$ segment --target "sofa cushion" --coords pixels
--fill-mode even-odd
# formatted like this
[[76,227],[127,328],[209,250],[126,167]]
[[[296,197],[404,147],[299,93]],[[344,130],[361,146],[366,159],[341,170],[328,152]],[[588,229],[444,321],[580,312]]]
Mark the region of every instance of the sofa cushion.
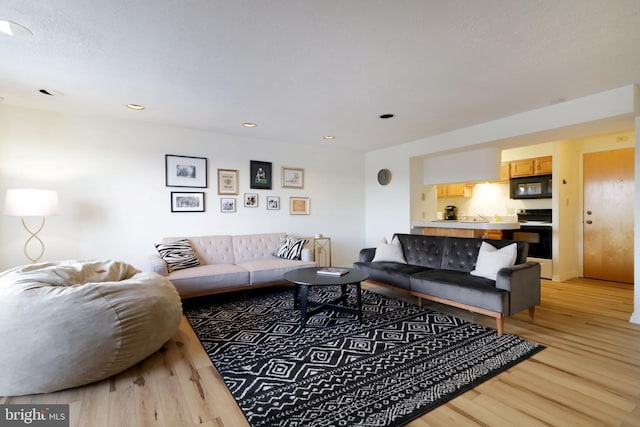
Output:
[[220,289],[231,288],[241,286],[247,286],[249,283],[249,271],[233,264],[214,264],[212,265],[203,265],[185,270],[181,270],[170,273],[168,277],[175,286],[182,298],[191,297],[211,293]]
[[154,245],[159,254],[166,263],[169,272],[199,266],[200,264],[190,244],[188,239],[183,239],[172,242],[156,244]]
[[446,237],[438,236],[429,236],[410,234],[395,234],[402,246],[405,260],[409,264],[436,269],[441,267],[443,253]]
[[406,261],[404,257],[402,246],[398,238],[394,237],[391,243],[387,243],[386,239],[382,242],[376,247],[375,255],[372,262],[379,262],[383,261],[392,262],[396,262],[406,264]]
[[268,259],[254,260],[241,263],[237,265],[249,272],[249,283],[252,285],[267,283],[284,281],[283,275],[287,272],[296,269],[306,267],[313,267],[317,264],[312,261],[291,260],[282,258],[273,257]]
[[273,258],[273,254],[281,241],[285,238],[286,234],[284,232],[280,233],[267,233],[243,235],[236,235],[232,236],[234,256],[232,263],[238,264],[244,262],[261,259],[269,259]]
[[469,238],[447,238],[445,242],[441,267],[439,268],[446,270],[450,270],[466,272],[468,273],[474,269],[478,254],[482,241],[481,239]]
[[304,239],[298,239],[292,236],[286,236],[279,244],[273,254],[277,257],[292,260],[300,260],[302,251],[304,247],[310,240]]
[[[201,264],[234,264],[234,253],[232,239],[231,235],[205,235],[203,236],[192,236],[188,237],[191,246]],[[161,240],[165,243],[188,238],[186,237],[168,237]]]
[[515,243],[511,244],[499,249],[486,242],[482,242],[476,263],[475,269],[470,272],[471,275],[483,277],[493,280],[496,280],[498,271],[502,268],[514,265],[517,253],[517,248]]
[[429,270],[428,268],[414,265],[391,262],[354,262],[353,267],[365,271],[369,274],[369,280],[392,285],[406,290],[410,290],[410,275]]
[[472,276],[466,272],[447,270],[431,270],[413,275],[410,279],[410,291],[445,299],[501,313],[505,315],[509,315],[509,295],[508,291],[496,288],[494,281],[482,277]]

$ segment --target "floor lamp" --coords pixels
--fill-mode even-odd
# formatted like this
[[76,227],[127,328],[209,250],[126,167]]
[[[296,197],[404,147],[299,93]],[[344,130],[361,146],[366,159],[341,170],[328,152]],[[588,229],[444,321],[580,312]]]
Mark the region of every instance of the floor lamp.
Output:
[[[5,215],[20,216],[22,224],[25,229],[30,235],[24,245],[23,251],[25,255],[32,263],[36,263],[44,255],[45,246],[42,240],[38,237],[38,233],[43,229],[45,222],[45,217],[51,215],[55,215],[59,214],[58,196],[56,191],[33,189],[12,189],[7,190],[5,202]],[[31,217],[29,216],[42,217],[40,226],[34,231],[30,230],[25,221],[25,217]],[[28,245],[33,240],[39,243],[40,249],[39,254],[35,257],[30,256],[28,252]]]

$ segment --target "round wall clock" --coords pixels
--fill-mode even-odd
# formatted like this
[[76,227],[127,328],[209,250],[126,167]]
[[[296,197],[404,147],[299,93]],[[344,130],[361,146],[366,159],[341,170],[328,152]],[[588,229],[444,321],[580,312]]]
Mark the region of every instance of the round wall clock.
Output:
[[377,178],[380,185],[386,185],[390,183],[391,179],[391,173],[389,169],[381,169],[378,173]]

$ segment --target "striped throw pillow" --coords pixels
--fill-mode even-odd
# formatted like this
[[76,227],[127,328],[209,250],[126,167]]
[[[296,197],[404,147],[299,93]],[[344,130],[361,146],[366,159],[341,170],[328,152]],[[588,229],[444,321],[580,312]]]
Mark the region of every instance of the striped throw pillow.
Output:
[[294,237],[290,236],[286,236],[279,244],[274,254],[276,256],[282,258],[294,260],[300,260],[302,251],[304,247],[310,240],[304,239],[298,239]]
[[186,239],[175,241],[176,242],[156,244],[154,245],[162,259],[166,262],[169,272],[199,266],[200,264],[187,238]]

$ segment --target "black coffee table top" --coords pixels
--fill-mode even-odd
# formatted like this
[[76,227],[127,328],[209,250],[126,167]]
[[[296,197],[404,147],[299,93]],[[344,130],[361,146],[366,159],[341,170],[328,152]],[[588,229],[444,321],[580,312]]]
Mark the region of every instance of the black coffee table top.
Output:
[[324,267],[310,267],[308,268],[303,268],[290,271],[284,274],[284,279],[295,284],[306,285],[341,285],[358,283],[368,279],[369,275],[365,271],[356,269],[349,268],[349,273],[339,276],[317,274],[317,271]]

